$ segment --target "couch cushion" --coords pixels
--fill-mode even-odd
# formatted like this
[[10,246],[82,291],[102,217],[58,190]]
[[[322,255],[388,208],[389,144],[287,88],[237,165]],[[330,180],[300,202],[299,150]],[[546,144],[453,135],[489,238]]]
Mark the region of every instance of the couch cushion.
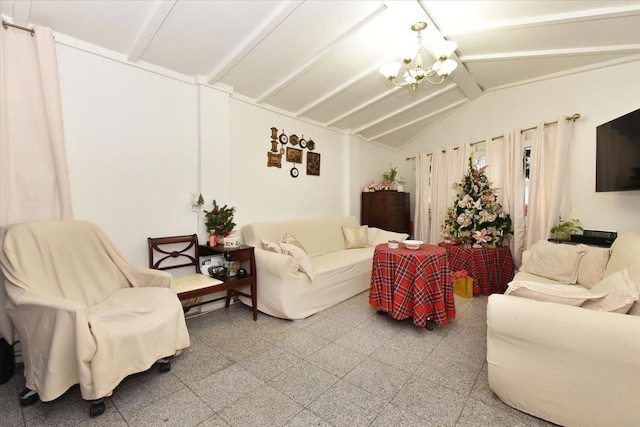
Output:
[[629,266],[629,274],[631,279],[635,284],[640,292],[640,232],[624,232],[617,237],[611,248],[612,251],[610,259],[604,274],[605,277]]
[[580,247],[584,248],[586,252],[579,262],[577,283],[589,289],[593,288],[603,277],[608,262],[612,251],[608,248],[602,248],[584,245],[581,244]]
[[345,248],[348,249],[364,248],[369,246],[368,229],[367,224],[362,226],[342,226],[342,230],[344,239]]
[[576,283],[578,275],[578,267],[581,259],[587,251],[578,245],[558,244],[542,240],[535,243],[531,249],[531,253],[524,266],[524,271],[536,275],[548,278],[566,284]]
[[279,243],[285,233],[291,233],[303,245],[307,253],[312,256],[344,250],[344,241],[341,226],[359,226],[359,221],[352,216],[337,217],[258,223],[253,223],[243,227],[242,232],[246,244],[254,246],[260,246],[262,237]]
[[592,292],[586,288],[579,285],[553,284],[522,281],[512,281],[505,292],[506,295],[511,295],[523,297],[540,301],[550,302],[568,305],[577,306],[582,305],[585,301],[604,297],[607,294],[603,292],[598,293]]
[[591,310],[621,313],[626,313],[630,310],[634,303],[640,299],[640,296],[635,285],[631,280],[629,274],[629,267],[618,272],[611,274],[603,279],[591,289],[594,292],[606,293],[606,296],[601,299],[584,302],[583,307]]

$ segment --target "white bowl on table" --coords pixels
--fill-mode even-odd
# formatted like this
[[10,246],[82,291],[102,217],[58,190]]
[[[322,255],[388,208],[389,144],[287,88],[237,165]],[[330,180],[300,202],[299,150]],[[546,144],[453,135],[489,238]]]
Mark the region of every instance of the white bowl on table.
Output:
[[414,250],[419,249],[419,247],[425,242],[418,240],[404,240],[403,242],[406,248]]

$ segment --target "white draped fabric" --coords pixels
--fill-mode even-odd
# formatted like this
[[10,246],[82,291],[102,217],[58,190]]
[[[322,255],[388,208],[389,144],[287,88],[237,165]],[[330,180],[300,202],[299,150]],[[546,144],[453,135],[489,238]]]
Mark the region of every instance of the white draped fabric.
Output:
[[514,130],[505,134],[503,138],[492,139],[488,138],[485,143],[486,151],[487,177],[493,183],[493,187],[497,188],[498,201],[511,217],[513,229],[513,235],[509,242],[515,264],[520,266],[525,243],[526,228],[524,212],[525,199],[524,194],[525,181],[524,170],[524,150],[526,145],[523,134],[519,131]]
[[538,125],[531,143],[530,187],[528,208],[526,238],[525,243],[526,249],[530,248],[536,241],[548,238],[550,230],[558,221],[560,216],[565,220],[569,219],[570,208],[568,203],[570,194],[569,181],[570,177],[569,164],[569,156],[573,135],[573,121],[567,121],[566,115],[558,118],[557,125],[545,126],[544,122]]
[[425,242],[430,242],[429,234],[430,232],[429,222],[430,214],[429,210],[430,194],[430,173],[432,158],[430,154],[422,153],[415,157],[416,193],[416,200],[414,218],[414,239],[421,240]]
[[[20,222],[72,218],[70,191],[63,134],[62,116],[56,54],[51,28],[36,26],[34,35],[26,31],[10,27],[0,29],[0,226]],[[0,333],[7,338],[11,335],[3,309],[0,313]],[[0,303],[4,308],[4,286],[0,286]]]
[[440,232],[446,218],[447,210],[453,201],[455,196],[455,191],[453,188],[453,184],[461,180],[467,168],[468,161],[470,154],[470,143],[457,148],[449,148],[445,150],[436,150],[432,157],[431,180],[431,194],[429,234],[428,244],[437,244],[442,241]]

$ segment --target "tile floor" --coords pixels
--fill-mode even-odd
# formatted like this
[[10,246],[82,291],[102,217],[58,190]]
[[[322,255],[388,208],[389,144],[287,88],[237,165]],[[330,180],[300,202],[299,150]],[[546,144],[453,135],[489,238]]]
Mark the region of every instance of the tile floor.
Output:
[[207,313],[188,320],[192,346],[174,359],[170,373],[161,374],[155,369],[127,378],[106,401],[106,412],[99,417],[89,418],[87,404],[82,401],[77,386],[56,401],[20,408],[16,394],[24,388],[22,374],[0,387],[0,426],[85,425],[108,426],[368,426],[546,426],[550,424],[504,405],[488,388],[486,362],[486,297],[456,298],[457,319],[432,331],[416,327],[409,321],[396,321],[385,315],[379,315],[368,305],[368,291],[302,321],[287,321],[260,314],[257,322],[252,321],[250,309],[241,304]]

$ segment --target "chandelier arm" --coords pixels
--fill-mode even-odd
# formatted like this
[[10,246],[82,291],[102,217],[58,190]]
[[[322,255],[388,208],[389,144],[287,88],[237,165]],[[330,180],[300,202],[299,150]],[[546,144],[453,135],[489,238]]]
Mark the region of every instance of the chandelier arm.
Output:
[[434,85],[438,85],[443,83],[447,76],[448,75],[437,76],[439,77],[439,81],[435,81],[430,78],[434,76],[432,75],[425,75],[424,79],[429,82],[429,83]]

